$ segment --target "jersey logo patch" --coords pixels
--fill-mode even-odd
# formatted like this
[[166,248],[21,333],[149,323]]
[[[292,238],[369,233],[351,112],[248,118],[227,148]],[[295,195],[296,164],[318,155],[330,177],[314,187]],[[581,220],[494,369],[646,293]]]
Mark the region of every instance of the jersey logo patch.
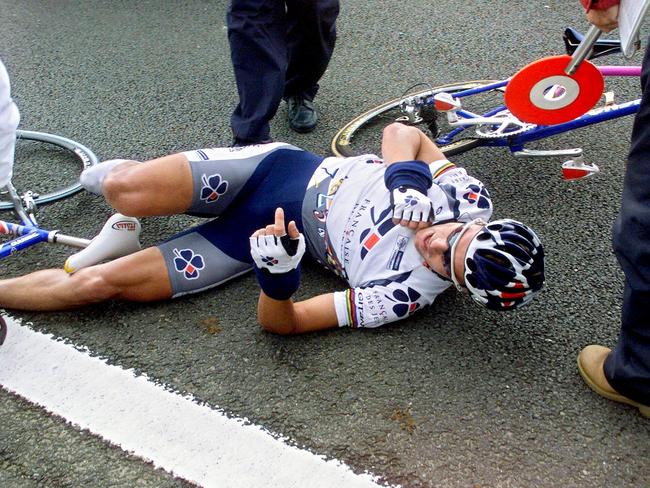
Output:
[[420,304],[416,301],[422,296],[418,292],[410,287],[407,287],[407,290],[398,289],[393,292],[392,297],[388,296],[386,297],[393,302],[397,302],[392,308],[394,313],[399,317],[410,315],[420,308]]
[[468,186],[468,191],[464,192],[463,198],[471,204],[476,204],[477,208],[486,209],[490,207],[490,197],[488,192],[486,188],[482,186],[472,184]]
[[387,264],[387,268],[394,271],[398,270],[404,255],[404,252],[409,241],[409,237],[402,235],[398,235],[394,246],[391,255]]
[[390,215],[393,207],[389,207],[381,212],[375,220],[374,213],[375,208],[373,207],[370,211],[370,216],[374,226],[363,231],[360,236],[360,242],[362,245],[360,252],[361,258],[363,260],[371,249],[376,245],[387,232],[395,226]]
[[191,280],[197,279],[199,276],[199,271],[203,269],[205,265],[203,257],[199,254],[195,254],[193,250],[189,249],[185,249],[179,250],[175,248],[173,252],[175,256],[174,260],[174,264],[176,271],[183,274],[186,279]]
[[204,173],[201,178],[203,185],[200,194],[200,199],[208,203],[213,203],[217,201],[219,197],[226,193],[228,186],[228,182],[222,179],[221,174],[214,174],[207,177]]

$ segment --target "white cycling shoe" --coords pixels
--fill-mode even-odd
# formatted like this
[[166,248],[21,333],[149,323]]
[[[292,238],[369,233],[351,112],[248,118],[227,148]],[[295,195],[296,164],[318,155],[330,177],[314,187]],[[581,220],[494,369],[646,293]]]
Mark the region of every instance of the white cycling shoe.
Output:
[[94,237],[86,248],[70,256],[65,262],[64,269],[67,273],[73,273],[81,269],[104,261],[113,259],[133,253],[141,249],[139,238],[141,227],[139,221],[133,217],[127,217],[118,213],[112,216],[104,225],[101,231]]

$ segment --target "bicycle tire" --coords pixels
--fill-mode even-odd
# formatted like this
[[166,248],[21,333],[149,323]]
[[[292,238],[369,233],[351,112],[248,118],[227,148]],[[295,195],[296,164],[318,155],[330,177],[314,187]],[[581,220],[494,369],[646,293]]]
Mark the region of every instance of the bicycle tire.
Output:
[[[17,140],[28,140],[46,143],[66,150],[74,155],[81,166],[79,174],[85,169],[98,163],[98,158],[89,148],[73,140],[57,135],[41,132],[22,130],[17,130]],[[34,198],[35,205],[50,203],[70,196],[82,190],[82,188],[77,177],[76,181]],[[8,200],[4,200],[0,202],[0,210],[9,210],[14,209],[14,205],[12,201]]]
[[[399,107],[404,100],[411,97],[426,97],[443,91],[448,92],[454,92],[472,88],[495,82],[495,80],[477,80],[471,81],[447,84],[403,95],[383,103],[357,116],[342,127],[333,138],[331,144],[331,150],[336,156],[345,157],[354,156],[365,153],[354,147],[353,138],[364,128],[373,122],[383,117],[388,112]],[[457,155],[487,143],[486,139],[470,137],[459,139],[448,144],[439,146],[443,153],[447,156]]]

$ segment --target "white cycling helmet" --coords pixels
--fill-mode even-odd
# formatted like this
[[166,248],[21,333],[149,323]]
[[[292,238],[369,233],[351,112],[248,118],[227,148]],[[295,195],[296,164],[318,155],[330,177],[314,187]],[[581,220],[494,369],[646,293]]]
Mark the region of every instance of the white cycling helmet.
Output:
[[[454,266],[451,267],[452,280],[458,289],[466,288],[473,299],[482,305],[494,310],[506,310],[518,308],[530,302],[535,294],[541,290],[544,282],[544,251],[541,243],[534,231],[524,224],[510,219],[501,219],[485,224],[469,244],[464,260],[464,276],[465,286],[460,285],[454,271]],[[460,235],[451,248],[451,262],[454,263],[455,248],[460,239]],[[473,224],[484,222],[476,220],[466,224],[461,231],[461,235]]]

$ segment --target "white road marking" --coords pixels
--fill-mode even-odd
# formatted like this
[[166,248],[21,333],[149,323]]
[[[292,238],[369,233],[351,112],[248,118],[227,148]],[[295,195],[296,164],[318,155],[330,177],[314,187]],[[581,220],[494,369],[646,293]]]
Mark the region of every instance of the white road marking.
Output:
[[199,404],[191,398],[182,396],[120,367],[109,365],[104,361],[48,335],[37,332],[6,316],[9,331],[5,343],[0,348],[0,385],[82,429],[86,429],[127,452],[146,460],[174,475],[207,487],[232,488],[258,487],[273,488],[335,487],[374,488],[379,487],[374,476],[367,474],[356,475],[346,465],[291,446],[259,427],[238,419],[229,418],[220,411]]

